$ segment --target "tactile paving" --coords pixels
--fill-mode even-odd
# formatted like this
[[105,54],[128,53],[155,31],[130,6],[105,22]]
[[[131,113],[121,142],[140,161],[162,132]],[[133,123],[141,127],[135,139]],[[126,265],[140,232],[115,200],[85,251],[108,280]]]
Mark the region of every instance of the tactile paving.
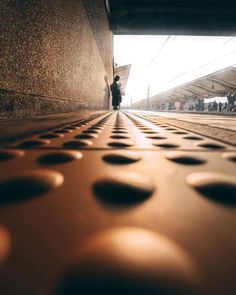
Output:
[[[109,114],[86,122],[86,124],[80,123],[73,123],[62,128],[53,131],[49,134],[41,134],[26,140],[20,141],[14,144],[14,147],[21,148],[55,148],[60,149],[67,148],[78,149],[82,148],[89,149],[110,149],[129,148],[135,150],[146,149],[150,150],[173,149],[191,151],[206,150],[204,151],[219,150],[234,150],[235,147],[204,136],[197,135],[192,132],[186,132],[179,128],[175,128],[162,124],[156,120],[147,121],[146,119],[140,118],[132,114],[119,113],[113,114]],[[52,137],[55,134],[60,136]],[[12,147],[10,144],[8,147]]]
[[235,274],[236,268],[236,212],[236,147],[229,144],[162,123],[161,118],[145,117],[121,111],[93,116],[71,123],[46,133],[41,133],[5,146],[0,151],[0,172],[1,176],[0,189],[0,289],[2,295],[29,294],[45,295],[78,294],[107,294],[127,294],[236,294]]

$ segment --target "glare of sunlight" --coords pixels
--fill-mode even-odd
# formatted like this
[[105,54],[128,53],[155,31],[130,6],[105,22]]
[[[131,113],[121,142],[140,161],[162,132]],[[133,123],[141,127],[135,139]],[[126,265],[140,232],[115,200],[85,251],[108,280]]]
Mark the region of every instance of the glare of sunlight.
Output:
[[204,76],[234,64],[236,64],[236,37],[217,37],[179,36],[119,36],[114,36],[114,55],[115,63],[119,66],[127,64],[131,64],[131,69],[129,79],[126,88],[126,97],[123,101],[132,100],[134,102],[147,97],[148,87],[151,96],[180,85]]

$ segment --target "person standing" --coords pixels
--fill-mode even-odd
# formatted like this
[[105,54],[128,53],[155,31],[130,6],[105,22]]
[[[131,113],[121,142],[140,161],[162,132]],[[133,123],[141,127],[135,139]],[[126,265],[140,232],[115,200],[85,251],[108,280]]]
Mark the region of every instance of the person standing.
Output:
[[120,78],[119,76],[115,76],[113,83],[112,85],[111,83],[110,89],[112,93],[112,105],[114,110],[120,109],[120,104],[122,99],[121,94],[120,88],[118,84],[118,82]]
[[222,110],[223,103],[221,102],[219,102],[218,109],[219,112],[223,111]]

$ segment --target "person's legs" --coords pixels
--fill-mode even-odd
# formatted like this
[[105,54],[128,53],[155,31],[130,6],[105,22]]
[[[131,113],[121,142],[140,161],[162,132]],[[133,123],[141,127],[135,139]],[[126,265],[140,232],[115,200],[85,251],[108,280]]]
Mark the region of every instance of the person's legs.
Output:
[[113,110],[116,110],[116,97],[114,96],[112,96],[112,102]]

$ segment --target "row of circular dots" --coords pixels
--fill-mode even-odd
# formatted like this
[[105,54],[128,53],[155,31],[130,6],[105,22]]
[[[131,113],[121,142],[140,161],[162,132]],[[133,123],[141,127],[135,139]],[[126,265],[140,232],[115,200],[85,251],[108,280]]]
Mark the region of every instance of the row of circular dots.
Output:
[[[206,162],[205,160],[201,159],[191,156],[192,157],[182,155],[178,153],[168,153],[167,158],[178,163],[185,164],[201,164]],[[48,156],[44,156],[41,160],[42,163],[58,163],[62,162],[70,161],[70,157],[66,157],[66,153],[61,153],[61,156],[58,156],[58,152]],[[116,133],[112,137],[119,139],[124,137],[123,132],[127,132],[122,120],[117,120],[114,126],[113,133]],[[0,155],[0,160],[4,160],[12,158],[16,155],[13,151],[2,151]],[[94,129],[87,129],[83,133],[76,136],[77,138],[83,137],[87,137],[92,138],[97,135],[92,134],[88,134]],[[93,128],[103,128],[108,120],[110,116],[103,119],[97,123],[97,127],[90,127]],[[233,153],[224,153],[223,157],[232,161],[236,161],[236,155]],[[150,127],[143,127],[143,126],[139,121],[132,119],[135,125],[142,129],[144,128],[145,132],[149,132]],[[119,160],[113,160],[122,163],[122,161],[119,156]],[[149,136],[147,137],[155,138],[160,136]],[[25,142],[20,146],[25,146],[23,145],[30,142]],[[191,136],[190,138],[195,137],[196,136]],[[154,131],[150,131],[151,132],[157,133]],[[78,124],[74,126],[78,127]],[[184,131],[180,133],[185,133]],[[202,138],[196,137],[198,139]],[[112,161],[110,156],[110,161]],[[162,138],[164,137],[159,137]]]
[[[19,144],[18,147],[23,148],[31,148],[36,147],[50,143],[49,139],[57,138],[63,136],[63,132],[64,133],[72,132],[73,130],[90,123],[94,118],[91,118],[79,123],[57,130],[52,133],[44,134],[40,136],[41,140],[27,140]],[[101,120],[89,128],[83,131],[83,133],[75,136],[77,140],[66,142],[63,147],[70,148],[79,148],[89,146],[93,144],[91,140],[87,140],[90,139],[97,138],[97,135],[102,129],[105,125],[102,125],[103,120]],[[157,132],[146,126],[142,124],[137,120],[127,115],[134,123],[143,133],[149,134],[148,139],[159,140],[163,140],[168,138],[163,136],[157,135],[156,136]],[[130,141],[117,141],[108,143],[109,146],[114,147],[120,147],[120,148],[133,146],[133,143]],[[111,136],[112,139],[130,139],[127,134],[127,131],[119,129],[121,130],[114,130],[113,133],[119,133]],[[153,119],[148,121],[150,121],[161,127],[165,128],[165,130],[171,131],[175,134],[189,134],[186,132],[180,131],[174,131],[179,129],[177,129],[166,125],[156,123]],[[205,143],[198,145],[198,146],[210,149],[224,149],[225,147],[221,145],[213,143]],[[179,147],[179,145],[171,143],[155,143],[152,145],[164,148],[174,148]],[[195,141],[203,140],[203,138],[196,136],[186,136],[182,139],[193,140],[197,140]],[[112,115],[110,114],[104,118],[108,118]],[[126,134],[119,134],[124,133]]]
[[[16,178],[11,180],[0,183],[1,196],[0,203],[1,205],[5,205],[40,195],[60,186],[63,184],[64,180],[63,176],[58,172],[46,169],[40,169],[42,170],[37,170],[30,173],[23,174]],[[65,163],[82,158],[82,154],[77,151],[69,151],[67,152],[62,152],[50,154],[40,160],[43,163],[47,162],[47,164]],[[0,226],[0,267],[3,266],[9,254],[11,247],[11,240],[10,233],[2,226]],[[5,149],[0,152],[0,160],[3,161],[11,159],[22,156],[24,156],[25,152],[20,150],[11,150]]]
[[[71,271],[64,274],[56,288],[56,295],[64,295],[72,291],[72,294],[87,292],[86,294],[102,293],[111,294],[129,294],[135,292],[135,294],[183,294],[200,294],[199,289],[197,292],[199,281],[199,272],[195,264],[185,250],[168,238],[152,231],[139,228],[123,227],[105,231],[95,234],[83,243],[80,248],[80,253],[77,258],[77,262]],[[104,201],[112,204],[131,205],[141,202],[150,197],[155,192],[155,186],[151,183],[149,179],[142,175],[129,173],[124,172],[117,177],[110,177],[95,182],[93,189],[98,198]],[[137,153],[128,152],[126,153],[110,153],[103,156],[103,160],[109,163],[118,164],[132,164],[142,159]],[[113,130],[113,139],[127,139],[125,125],[118,115]],[[230,194],[229,199],[232,199],[232,181],[234,193],[236,192],[236,182],[227,178],[227,185],[226,189]],[[188,181],[193,187],[198,188],[198,184],[202,182],[201,178],[196,181],[194,175],[190,175]],[[192,164],[199,164],[203,162],[192,158]],[[166,156],[171,160],[177,159],[172,155]],[[142,241],[141,246],[134,241]],[[134,270],[142,268],[142,273]],[[117,146],[116,141],[110,146]],[[165,248],[165,254],[160,250]],[[218,180],[222,177],[218,174]],[[186,162],[190,165],[190,160]],[[207,189],[204,193],[209,193]],[[176,268],[176,272],[172,271]]]
[[[98,122],[74,137],[79,140],[70,141],[65,143],[64,142],[64,147],[69,148],[78,148],[92,145],[92,141],[91,141],[87,139],[92,139],[97,138],[97,136],[105,126],[105,124],[109,119],[111,115],[110,113],[109,115],[104,118]],[[91,119],[80,123],[74,124],[71,126],[65,127],[61,129],[57,130],[52,133],[50,133],[44,134],[39,136],[41,140],[28,140],[21,142],[18,146],[18,147],[23,148],[30,148],[37,147],[43,145],[49,144],[50,143],[49,139],[58,138],[58,137],[62,137],[64,133],[67,133],[72,132],[73,129],[76,129],[86,125],[87,124],[88,124],[92,121]],[[121,145],[121,147],[125,147],[130,145],[123,143],[115,142],[110,144],[112,146],[117,146]],[[113,139],[120,139],[126,137],[117,134],[112,136]],[[122,133],[122,131],[115,130],[114,133]]]
[[[163,294],[167,292],[173,294],[189,294],[190,290],[192,295],[198,283],[198,272],[197,267],[194,262],[185,251],[177,244],[168,238],[155,232],[138,228],[131,227],[117,228],[101,232],[90,237],[80,246],[80,250],[75,263],[69,272],[64,273],[56,288],[56,295],[73,294],[80,292],[86,292],[91,295],[95,292],[110,292],[110,294],[127,294],[127,291],[132,291],[138,294]],[[121,203],[134,203],[142,201],[151,196],[156,189],[145,176],[127,173],[122,175],[122,179],[116,178],[110,178],[96,182],[94,186],[94,191],[98,197],[110,202]],[[63,182],[63,176],[57,172],[44,170],[46,171],[37,171],[34,175],[34,185],[32,186],[32,179],[22,177],[23,184],[18,178],[17,187],[15,192],[10,192],[10,197],[15,196],[15,193],[22,189],[26,192],[24,184],[30,180],[30,185],[39,193],[53,187],[59,187]],[[6,230],[0,227],[0,238],[2,247],[0,249],[0,264],[5,260],[10,248],[10,240],[9,235]],[[136,162],[141,159],[135,154],[131,156],[117,155],[108,155],[104,156],[105,160],[121,164]],[[191,174],[188,178],[188,183],[194,186],[202,181],[201,174],[195,175]],[[69,153],[63,152],[63,154],[78,159],[83,156],[80,152],[72,151]],[[43,186],[40,187],[40,181],[45,175]],[[204,180],[202,189],[207,188],[207,185]],[[224,186],[230,180],[229,179],[223,180]],[[222,181],[222,175],[220,175],[218,180]],[[234,194],[236,189],[235,181],[234,183]],[[227,190],[232,193],[232,187]],[[9,192],[5,185],[5,192]],[[133,241],[142,241],[141,244]],[[142,272],[136,271],[141,268]],[[164,253],[160,250],[164,248]],[[226,185],[223,190],[227,189]],[[109,272],[105,271],[109,268]],[[116,293],[118,285],[118,293]],[[110,251],[112,247],[112,254]]]
[[[45,145],[50,143],[50,139],[52,139],[59,138],[63,136],[63,134],[72,132],[74,130],[79,129],[84,126],[89,125],[94,119],[95,118],[91,118],[89,119],[80,121],[71,125],[54,131],[55,132],[43,134],[39,136],[40,139],[27,140],[19,143],[18,146],[20,148],[24,148],[24,149],[37,147]],[[109,114],[91,127],[85,130],[80,134],[76,135],[75,138],[79,140],[73,141],[65,142],[64,147],[69,148],[78,148],[92,145],[92,143],[89,139],[97,138],[97,134],[101,131],[108,119],[110,118],[111,114]]]
[[[159,127],[164,128],[165,131],[173,131],[173,134],[180,135],[186,135],[189,133],[184,131],[164,124],[159,122],[155,119],[145,118],[147,117],[140,117],[154,124]],[[141,130],[147,133],[151,133],[154,131],[149,127],[145,126],[138,120],[129,115],[127,115],[132,122]],[[225,149],[225,146],[219,144],[208,142],[207,143],[203,143],[197,144],[197,146],[209,149]],[[166,143],[160,144],[156,143],[152,144],[159,147],[168,148],[178,148],[179,146],[178,144]],[[192,135],[190,136],[184,136],[183,139],[190,140],[199,141],[203,140],[203,138],[198,136]],[[168,139],[164,136],[155,135],[153,136],[147,136],[147,138],[158,140],[161,140]]]
[[[143,133],[148,134],[147,138],[151,139],[160,140],[168,139],[164,136],[157,135],[158,132],[153,130],[152,128],[148,127],[140,122],[140,121],[135,119],[129,115],[127,115],[129,118]],[[153,120],[148,120],[150,121],[156,125],[163,128],[168,131],[174,131],[173,134],[186,135],[189,133],[182,131],[178,131],[178,129],[171,127],[167,125],[160,124]],[[202,143],[204,144],[199,144],[198,146],[211,149],[224,149],[225,147],[221,145],[213,143]],[[165,148],[175,148],[180,146],[176,144],[166,143],[157,144],[159,143],[154,143],[153,145]],[[190,140],[194,140],[198,141],[203,140],[203,138],[198,136],[184,136],[183,139]]]
[[[82,133],[75,136],[76,141],[71,141],[64,143],[64,147],[69,148],[78,148],[92,145],[92,141],[91,141],[87,139],[92,139],[97,138],[97,136],[105,126],[105,124],[109,119],[111,115],[110,113],[108,116],[98,122],[82,132]],[[90,124],[91,120],[85,122],[87,123],[83,122],[78,124],[74,124],[71,126],[65,127],[61,129],[57,130],[52,133],[44,134],[40,136],[40,140],[29,140],[22,142],[18,145],[18,147],[23,148],[30,148],[48,144],[50,143],[49,139],[51,139],[61,137],[64,133],[68,133],[73,131],[71,130],[79,128],[82,126],[85,126],[85,124]],[[117,142],[115,142],[110,144],[112,146],[118,146],[125,147],[131,145],[129,144]],[[125,138],[124,134],[123,136],[119,134],[116,135],[116,134],[111,137],[114,139],[123,139]],[[120,130],[116,130],[112,133],[122,133],[122,131]]]
[[[81,158],[82,154],[78,152],[74,151],[58,151],[44,155],[39,158],[39,163],[46,165],[50,165],[66,163]],[[128,152],[125,154],[115,153],[111,153],[103,156],[103,160],[109,163],[116,164],[128,164],[139,161],[141,158],[136,153],[132,152]],[[166,154],[166,158],[177,163],[188,165],[197,165],[201,164],[206,163],[206,160],[195,156],[190,156],[182,153],[176,152],[170,152]],[[24,155],[24,151],[4,150],[0,154],[0,159],[4,160]],[[232,153],[227,153],[223,154],[224,159],[225,158],[235,162],[236,160],[236,155]],[[121,123],[117,122],[113,128],[121,128]],[[5,185],[5,189],[7,187],[12,191],[11,185]],[[126,127],[122,126],[123,130]],[[12,184],[11,180],[9,184]],[[13,194],[16,192],[13,190]]]
[[[90,146],[94,143],[90,139],[97,138],[97,134],[100,133],[105,125],[104,119],[98,122],[82,132],[81,134],[75,136],[76,140],[67,142],[63,144],[64,147],[73,149],[83,147]],[[70,132],[74,129],[80,128],[81,126],[85,126],[85,122],[83,123],[77,124],[54,131],[54,133],[50,134],[44,134],[40,136],[41,140],[28,140],[21,143],[19,145],[20,148],[31,148],[50,143],[49,139],[60,137],[64,133]],[[120,124],[118,119],[117,121],[117,127],[113,131],[112,139],[122,139],[127,141],[114,141],[107,144],[112,147],[117,147],[121,148],[130,147],[134,145],[127,133],[129,133],[120,127],[126,127]],[[137,120],[131,117],[129,117],[133,122],[143,133],[148,134],[146,137],[153,140],[163,140],[168,139],[164,136],[157,135],[158,132],[153,130],[149,127],[142,124]],[[179,131],[175,128],[155,122],[154,120],[150,120],[151,122],[160,127],[162,127],[169,131],[175,131],[172,133],[182,135],[187,135],[188,133],[183,131]],[[224,149],[225,146],[214,143],[204,143],[200,144],[197,144],[197,146],[202,147],[209,149]],[[168,143],[156,143],[156,142],[152,144],[157,147],[166,148],[177,148],[180,146],[178,144]],[[200,141],[204,139],[198,136],[184,136],[182,139]],[[106,118],[109,119],[110,115]],[[86,124],[90,124],[87,121]]]

